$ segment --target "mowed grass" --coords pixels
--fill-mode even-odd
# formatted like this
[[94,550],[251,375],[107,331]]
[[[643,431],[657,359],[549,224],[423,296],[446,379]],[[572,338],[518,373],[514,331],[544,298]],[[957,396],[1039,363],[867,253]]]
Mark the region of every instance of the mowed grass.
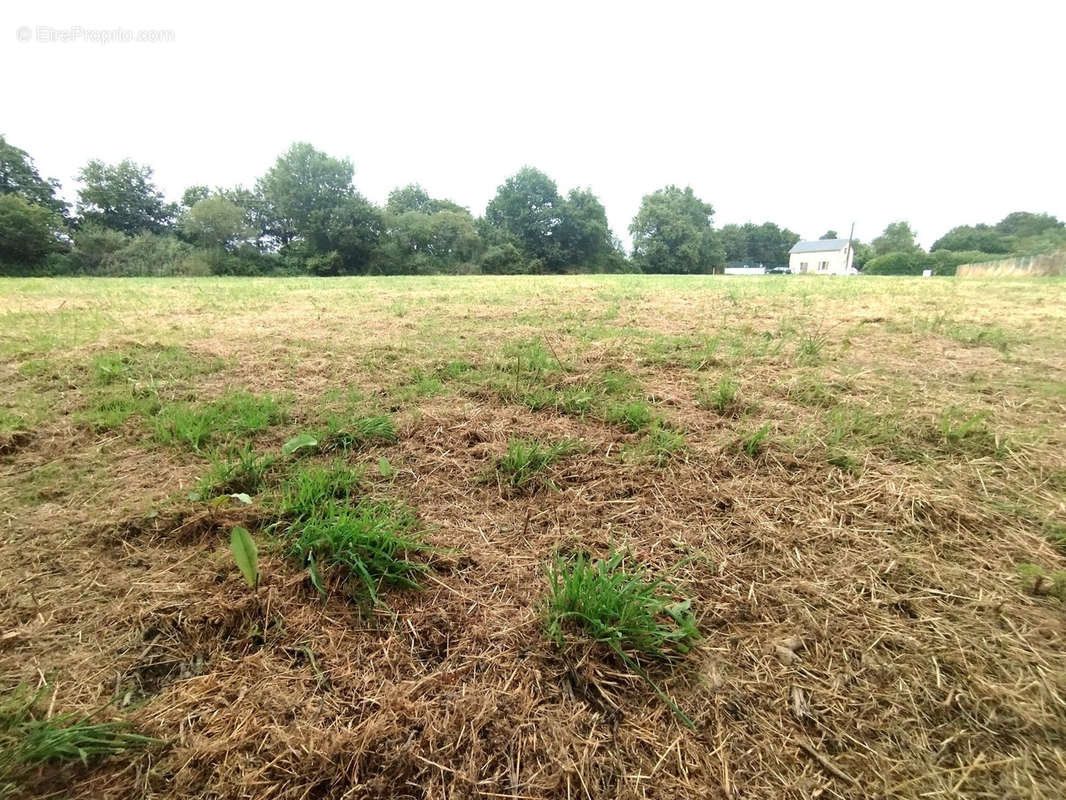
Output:
[[[837,742],[864,735],[833,715],[823,679],[859,651],[855,683],[833,689],[857,709],[873,697],[869,671],[896,687],[875,699],[909,724],[946,701],[909,706],[900,700],[968,677],[922,626],[927,616],[955,625],[947,602],[976,597],[1014,614],[1060,613],[1066,600],[1066,436],[1061,423],[1066,391],[1066,281],[577,276],[529,277],[0,281],[0,498],[17,525],[8,538],[12,560],[32,551],[35,565],[68,553],[52,537],[143,518],[193,520],[204,537],[130,536],[119,551],[108,536],[77,539],[86,570],[117,570],[132,597],[149,609],[146,544],[177,550],[164,578],[176,609],[212,601],[249,614],[226,628],[229,649],[211,665],[224,682],[254,643],[294,686],[299,670],[335,672],[360,697],[411,674],[432,705],[457,714],[455,732],[476,730],[454,697],[479,697],[508,708],[496,688],[523,683],[549,726],[590,709],[582,737],[606,720],[623,732],[595,756],[619,775],[677,777],[674,762],[747,764],[732,742],[759,765],[737,781],[764,797],[777,769],[795,786],[809,778],[769,757],[798,724],[829,726]],[[19,659],[74,694],[81,682],[54,653],[77,648],[89,674],[113,674],[105,647],[85,647],[55,628],[39,639],[17,638]],[[143,744],[125,727],[60,715],[40,736],[67,754],[122,754]],[[909,758],[872,734],[862,761],[837,748],[831,757],[872,786]],[[776,651],[806,622],[852,614],[843,662],[832,641]],[[245,587],[226,547],[234,519],[249,528],[262,556],[262,583]],[[4,621],[12,631],[62,618],[47,595],[13,593]],[[549,796],[560,787],[527,787],[517,763],[552,772],[536,750],[519,750],[512,782],[477,785],[500,796]],[[423,754],[447,770],[404,773],[405,786],[465,771],[465,763],[442,751]],[[935,794],[971,773],[945,760],[946,785],[892,773],[891,782]],[[973,752],[1005,765],[1010,757],[970,733],[944,729]],[[202,701],[215,719],[256,718],[220,695]],[[263,753],[295,777],[302,768],[265,733]],[[351,730],[351,718],[310,696],[330,730]],[[1016,657],[1004,643],[986,647],[979,635],[972,642],[973,660]],[[463,670],[461,693],[427,670],[453,652],[446,669]],[[980,702],[1013,695],[987,670],[970,684],[993,688]],[[867,543],[861,569],[839,576],[832,571]],[[691,738],[676,722],[704,732],[730,726],[727,739]],[[650,731],[648,764],[624,748]],[[162,700],[145,697],[152,719],[166,718]],[[17,749],[35,740],[32,726],[17,729]],[[719,708],[706,692],[745,700]],[[919,670],[907,648],[913,639],[923,650]],[[185,569],[218,570],[214,583]],[[592,796],[625,794],[619,782]],[[125,760],[122,775],[142,774]]]

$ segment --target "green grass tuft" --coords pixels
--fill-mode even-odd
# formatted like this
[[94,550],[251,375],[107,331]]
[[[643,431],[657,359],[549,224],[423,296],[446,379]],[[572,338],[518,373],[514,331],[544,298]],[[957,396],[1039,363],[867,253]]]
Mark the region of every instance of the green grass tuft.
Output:
[[533,440],[510,439],[506,454],[497,462],[496,469],[502,483],[514,489],[528,489],[538,485],[552,485],[546,476],[547,469],[562,457],[581,450],[579,442],[568,440],[548,445]]
[[258,455],[249,444],[237,449],[231,460],[213,459],[212,467],[201,479],[198,486],[198,492],[202,498],[226,494],[243,493],[251,495],[260,491],[265,484],[266,476],[275,462],[275,456],[268,454]]
[[622,426],[632,432],[637,432],[651,425],[654,419],[654,413],[652,409],[646,402],[637,400],[629,402],[615,402],[607,406],[605,417],[608,423]]
[[763,451],[766,446],[766,441],[771,431],[771,423],[766,423],[757,429],[741,434],[738,444],[741,450],[748,456],[753,458]]
[[320,449],[324,451],[337,450],[349,451],[372,443],[391,444],[396,442],[398,437],[394,422],[389,415],[372,415],[345,421],[335,417],[328,420],[326,434],[320,438]]
[[326,513],[332,505],[349,501],[362,480],[363,472],[347,467],[341,462],[337,462],[326,467],[312,465],[301,467],[282,483],[281,492],[281,511],[284,516],[296,520],[302,520]]
[[697,394],[696,401],[700,408],[714,411],[723,416],[735,414],[739,407],[737,396],[739,388],[736,382],[728,377],[723,377],[713,386],[703,386]]
[[342,571],[353,597],[369,599],[371,604],[378,604],[378,592],[384,584],[419,589],[416,577],[428,569],[427,565],[409,560],[409,555],[435,550],[423,541],[419,522],[411,511],[402,505],[364,499],[352,507],[331,503],[318,507],[315,513],[294,525],[289,532],[294,535],[289,552],[309,568],[312,580],[324,592],[321,575],[337,569]]
[[230,391],[214,401],[193,404],[179,403],[164,406],[154,420],[154,430],[157,440],[166,444],[183,444],[198,452],[211,442],[248,436],[284,421],[286,416],[279,401],[268,395],[259,397],[243,391]]
[[117,721],[94,722],[89,718],[71,714],[47,716],[37,710],[38,695],[33,696],[20,688],[0,699],[0,797],[16,792],[18,783],[25,774],[39,765],[75,762],[86,764],[92,759],[113,755],[129,750],[156,744],[158,740],[132,731],[128,723]]

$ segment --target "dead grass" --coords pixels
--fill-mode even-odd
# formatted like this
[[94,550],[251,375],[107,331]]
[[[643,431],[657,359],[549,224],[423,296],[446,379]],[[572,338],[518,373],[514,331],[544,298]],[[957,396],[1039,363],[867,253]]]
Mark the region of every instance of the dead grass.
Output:
[[[1049,535],[1064,519],[1066,286],[1063,282],[735,281],[580,277],[572,279],[0,283],[0,309],[30,313],[2,335],[5,407],[29,408],[28,390],[57,398],[38,425],[8,434],[0,459],[0,687],[48,687],[56,713],[86,713],[104,705],[165,745],[81,767],[43,767],[24,779],[23,795],[88,798],[643,797],[1058,797],[1066,780],[1066,621],[1061,600],[1018,573],[1019,563],[1061,573],[1066,557]],[[241,445],[274,454],[296,432],[326,429],[329,418],[363,419],[395,406],[395,438],[284,462],[289,473],[268,476],[251,506],[189,500],[210,459],[153,442],[151,419],[100,432],[76,420],[88,397],[65,387],[63,369],[23,375],[17,365],[42,356],[75,366],[139,340],[206,354],[226,368],[171,376],[173,399],[207,404],[233,390],[290,397],[289,418],[248,434]],[[268,531],[293,470],[351,469],[351,497],[398,502],[416,511],[436,555],[418,590],[389,589],[386,605],[370,611],[334,593],[324,601]],[[543,632],[544,565],[553,553],[603,556],[624,550],[687,597],[703,638],[672,669],[651,676],[694,723],[689,731],[642,679],[590,642],[557,650]],[[627,457],[648,435],[597,416],[507,402],[478,376],[500,359],[503,343],[559,386],[601,387],[604,375],[623,375],[684,440],[684,451],[658,462]],[[506,494],[481,479],[514,439],[585,444],[552,467],[555,491]],[[261,548],[261,586],[251,593],[231,560],[227,535],[235,523],[254,531]],[[725,376],[743,387],[743,407],[721,415],[699,407],[700,390]],[[48,327],[49,313],[109,318],[111,326]],[[832,446],[862,455],[862,470],[847,471],[826,462]],[[736,442],[769,422],[773,432],[754,458]],[[408,388],[415,373],[441,383],[428,395]],[[804,333],[830,331],[798,361]],[[949,335],[964,321],[997,337]],[[730,333],[711,355],[704,341],[721,326]],[[952,318],[930,327],[937,307]],[[927,458],[900,455],[917,446]]]

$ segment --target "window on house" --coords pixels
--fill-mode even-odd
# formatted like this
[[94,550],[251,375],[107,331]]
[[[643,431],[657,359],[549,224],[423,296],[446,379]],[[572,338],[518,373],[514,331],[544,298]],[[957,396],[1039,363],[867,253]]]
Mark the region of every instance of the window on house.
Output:
[[818,271],[825,271],[828,269],[829,263],[828,261],[820,261],[818,267]]
[[800,262],[800,273],[807,272],[808,268],[808,262]]

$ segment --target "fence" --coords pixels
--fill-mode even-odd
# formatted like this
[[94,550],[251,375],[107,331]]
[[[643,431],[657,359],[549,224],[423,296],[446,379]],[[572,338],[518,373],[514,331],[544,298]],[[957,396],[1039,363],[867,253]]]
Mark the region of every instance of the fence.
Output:
[[1034,255],[1018,256],[991,261],[960,265],[955,273],[961,277],[1000,277],[1047,276],[1066,276],[1066,250]]

